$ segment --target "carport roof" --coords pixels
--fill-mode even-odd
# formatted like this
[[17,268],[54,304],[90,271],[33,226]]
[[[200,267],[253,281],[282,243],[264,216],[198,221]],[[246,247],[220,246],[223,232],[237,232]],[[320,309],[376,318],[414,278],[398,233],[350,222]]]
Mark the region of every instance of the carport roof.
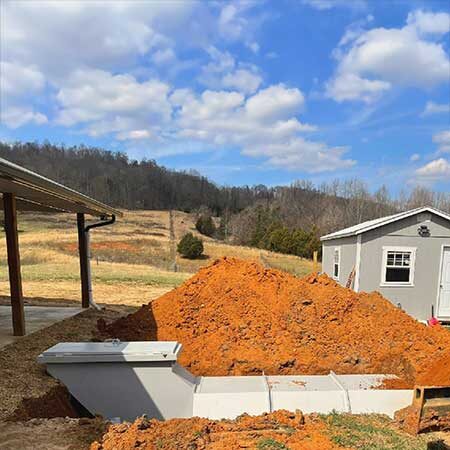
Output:
[[[83,213],[95,216],[122,216],[121,212],[111,207],[74,190],[4,159],[0,158],[0,192],[5,193],[13,193],[16,197],[17,209],[24,211],[64,212]],[[3,210],[3,199],[1,199],[0,206]]]
[[321,241],[353,236],[361,234],[365,232],[385,225],[417,214],[425,212],[430,212],[450,221],[450,215],[432,207],[422,207],[380,218],[364,222],[332,233],[321,237]]

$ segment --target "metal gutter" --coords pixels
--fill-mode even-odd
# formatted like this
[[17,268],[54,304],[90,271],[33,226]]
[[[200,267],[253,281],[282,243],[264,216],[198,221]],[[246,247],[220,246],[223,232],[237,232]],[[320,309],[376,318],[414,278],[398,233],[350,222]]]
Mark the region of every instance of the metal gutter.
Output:
[[110,220],[103,220],[99,222],[89,225],[85,227],[85,231],[86,233],[90,231],[92,229],[101,227],[109,225],[114,224],[116,220],[116,217],[113,213]]
[[52,180],[27,169],[4,159],[0,157],[0,178],[22,185],[37,192],[54,197],[67,202],[67,207],[72,209],[79,205],[94,211],[100,215],[104,215],[111,216],[111,215],[122,216],[122,212],[87,196]]

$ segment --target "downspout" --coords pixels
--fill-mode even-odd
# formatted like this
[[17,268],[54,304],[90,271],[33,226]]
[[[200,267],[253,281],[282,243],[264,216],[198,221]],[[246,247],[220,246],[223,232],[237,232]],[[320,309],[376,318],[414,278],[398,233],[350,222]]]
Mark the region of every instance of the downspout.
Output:
[[110,220],[104,220],[101,217],[101,221],[87,226],[84,229],[86,237],[87,248],[88,256],[87,261],[88,259],[87,266],[87,279],[89,295],[89,305],[98,310],[102,309],[93,301],[91,271],[90,258],[90,251],[91,253],[90,244],[90,236],[89,231],[94,228],[102,227],[114,224],[116,220],[116,216],[113,214]]

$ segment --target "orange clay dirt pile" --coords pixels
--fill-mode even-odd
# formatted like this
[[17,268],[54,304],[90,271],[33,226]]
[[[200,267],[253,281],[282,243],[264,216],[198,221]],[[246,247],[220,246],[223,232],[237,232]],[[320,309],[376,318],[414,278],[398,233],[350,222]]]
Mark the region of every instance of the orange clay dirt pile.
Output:
[[[430,369],[432,363],[443,357],[450,346],[450,332],[440,327],[428,327],[416,321],[377,293],[356,293],[339,285],[325,275],[314,275],[301,279],[277,270],[266,269],[257,263],[230,258],[222,258],[200,271],[178,288],[143,306],[136,312],[109,325],[99,321],[99,329],[104,337],[115,337],[124,340],[175,340],[184,344],[179,363],[196,375],[238,375],[271,374],[327,374],[331,370],[341,374],[389,373],[398,375],[403,381],[390,385],[394,387],[410,387]],[[426,384],[432,384],[433,380],[429,379]]]
[[270,449],[283,448],[288,448],[292,450],[344,450],[343,448],[332,443],[328,438],[324,423],[318,418],[309,415],[306,420],[300,412],[292,413],[282,410],[273,413],[254,417],[246,415],[241,416],[235,420],[224,420],[218,421],[200,418],[184,419],[174,419],[161,422],[144,418],[139,418],[132,424],[127,423],[111,426],[108,431],[103,437],[101,443],[96,442],[91,445],[91,450],[125,450],[136,448],[177,450],[181,449],[214,450],[252,448]]

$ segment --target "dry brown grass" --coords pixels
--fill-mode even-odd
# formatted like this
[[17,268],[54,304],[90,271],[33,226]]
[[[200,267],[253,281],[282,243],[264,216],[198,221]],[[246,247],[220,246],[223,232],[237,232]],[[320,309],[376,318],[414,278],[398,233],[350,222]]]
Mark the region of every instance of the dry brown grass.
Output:
[[[173,249],[179,239],[187,232],[197,233],[194,225],[195,215],[177,211],[173,212],[173,223],[175,242],[170,242],[170,220],[168,211],[125,211],[125,215],[112,226],[94,230],[91,235],[94,299],[100,303],[138,305],[145,303],[177,286],[202,267],[223,256],[230,256],[262,262],[266,265],[300,275],[313,271],[312,262],[294,256],[277,254],[257,249],[231,245],[203,236],[205,250],[203,259],[189,260],[174,254]],[[80,293],[76,222],[74,215],[64,214],[35,214],[23,213],[19,215],[20,242],[24,295],[31,298],[63,299],[79,301]],[[8,295],[9,291],[5,244],[3,239],[0,243],[0,295]]]

